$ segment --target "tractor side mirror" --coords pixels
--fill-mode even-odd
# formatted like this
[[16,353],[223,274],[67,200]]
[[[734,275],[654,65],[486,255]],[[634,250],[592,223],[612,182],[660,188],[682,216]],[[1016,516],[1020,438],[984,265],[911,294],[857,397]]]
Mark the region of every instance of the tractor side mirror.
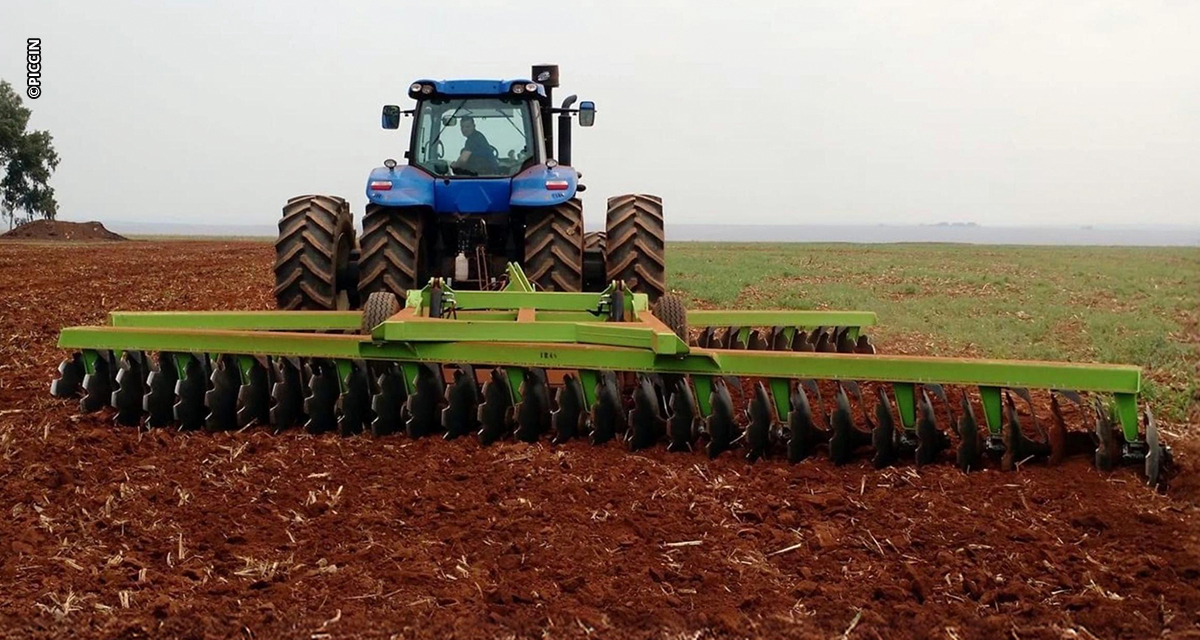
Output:
[[591,101],[584,101],[580,103],[579,112],[579,124],[583,127],[589,127],[593,126],[595,119],[595,104]]
[[398,105],[385,105],[382,110],[381,123],[383,129],[398,129],[401,116],[401,111]]

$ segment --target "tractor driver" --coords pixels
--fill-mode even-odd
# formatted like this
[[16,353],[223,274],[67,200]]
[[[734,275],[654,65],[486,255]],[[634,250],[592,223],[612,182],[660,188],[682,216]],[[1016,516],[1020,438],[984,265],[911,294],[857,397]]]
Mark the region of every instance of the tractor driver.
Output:
[[458,159],[451,163],[451,167],[472,175],[494,175],[499,173],[499,165],[492,147],[483,133],[478,131],[475,126],[474,116],[463,116],[460,121],[460,131],[466,139],[464,147]]

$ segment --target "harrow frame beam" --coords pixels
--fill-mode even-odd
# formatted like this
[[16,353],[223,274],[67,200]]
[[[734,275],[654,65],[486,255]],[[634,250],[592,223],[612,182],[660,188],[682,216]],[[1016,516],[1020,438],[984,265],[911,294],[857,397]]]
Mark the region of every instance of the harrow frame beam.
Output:
[[[695,376],[698,400],[707,398],[705,377],[728,376],[780,379],[785,386],[788,379],[869,380],[892,384],[904,428],[916,423],[912,384],[972,385],[980,387],[989,432],[1000,432],[1000,388],[1068,389],[1112,394],[1119,423],[1128,442],[1138,440],[1136,396],[1141,386],[1141,370],[1134,366],[907,356],[726,350],[688,347],[671,334],[665,336],[646,326],[612,327],[576,325],[578,334],[599,341],[595,343],[552,342],[543,336],[533,342],[520,322],[479,322],[498,325],[475,331],[474,340],[449,340],[465,321],[419,321],[390,320],[382,324],[386,336],[388,324],[408,333],[413,326],[432,327],[402,340],[376,340],[369,336],[269,331],[135,327],[73,327],[62,330],[59,347],[84,351],[86,363],[95,359],[90,350],[141,351],[325,358],[335,360],[378,360],[411,363],[462,363],[510,368],[536,368],[581,370],[611,370]],[[688,351],[657,352],[650,348],[612,343],[640,335],[643,342],[674,341]],[[782,385],[772,383],[778,414],[786,416]],[[563,324],[535,322],[526,326],[545,332],[544,326]],[[708,415],[707,401],[700,400],[701,413]],[[549,332],[563,330],[554,325]]]

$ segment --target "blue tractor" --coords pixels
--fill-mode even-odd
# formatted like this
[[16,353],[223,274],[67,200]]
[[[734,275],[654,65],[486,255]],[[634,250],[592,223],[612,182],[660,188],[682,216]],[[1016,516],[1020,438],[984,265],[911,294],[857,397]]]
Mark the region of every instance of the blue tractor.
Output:
[[[361,235],[356,235],[348,201],[336,196],[308,195],[291,198],[284,208],[276,244],[275,293],[279,308],[316,310],[356,308],[374,292],[390,292],[403,302],[407,289],[423,287],[432,276],[449,279],[455,288],[492,288],[504,274],[506,262],[518,262],[535,286],[550,291],[601,291],[610,281],[619,280],[654,300],[665,294],[664,227],[661,198],[633,193],[607,199],[606,232],[584,233],[581,173],[571,165],[572,117],[584,128],[594,125],[595,105],[568,95],[557,108],[552,102],[559,75],[557,65],[534,65],[531,79],[499,80],[418,80],[407,87],[416,107],[406,110],[392,104],[382,107],[382,128],[399,129],[402,116],[414,119],[403,164],[389,158],[369,175],[366,191],[368,200]],[[553,121],[557,121],[557,158],[552,154],[555,140]]]

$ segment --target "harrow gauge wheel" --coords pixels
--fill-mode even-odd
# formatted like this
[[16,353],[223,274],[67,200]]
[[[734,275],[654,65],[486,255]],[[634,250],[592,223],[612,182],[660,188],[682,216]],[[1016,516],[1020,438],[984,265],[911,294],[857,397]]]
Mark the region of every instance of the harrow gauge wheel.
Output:
[[395,295],[389,291],[375,291],[370,294],[363,309],[361,325],[361,334],[370,336],[374,328],[400,311],[401,307]]
[[679,295],[668,293],[662,296],[653,304],[652,314],[665,324],[682,340],[687,343],[689,339],[688,335],[689,331],[686,307]]

